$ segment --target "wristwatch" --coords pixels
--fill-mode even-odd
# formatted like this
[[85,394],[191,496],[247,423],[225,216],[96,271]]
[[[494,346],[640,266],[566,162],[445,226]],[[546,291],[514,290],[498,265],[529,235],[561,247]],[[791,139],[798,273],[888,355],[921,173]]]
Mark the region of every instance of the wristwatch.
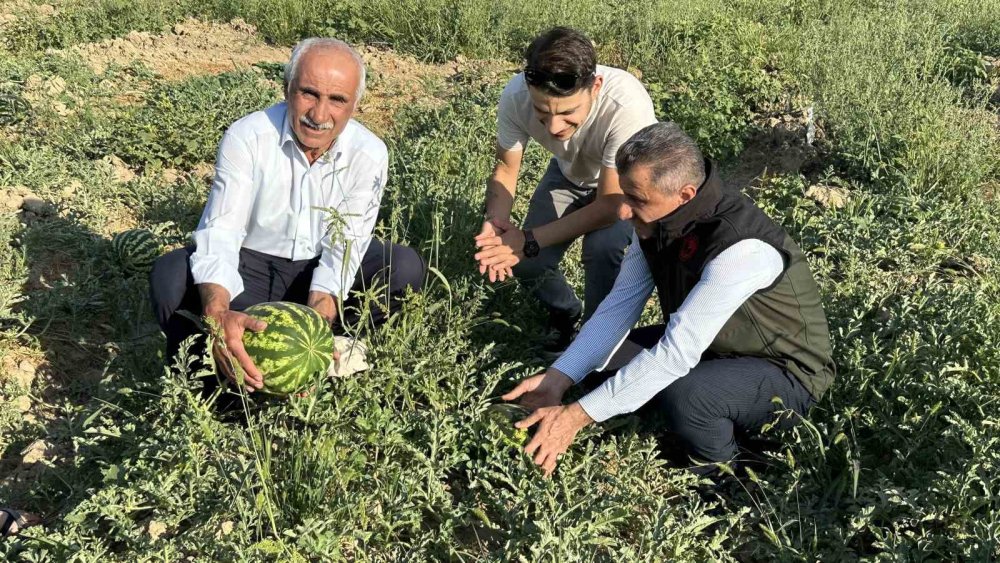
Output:
[[539,253],[540,247],[530,229],[524,229],[523,232],[525,238],[525,242],[523,248],[523,253],[525,257],[530,258],[536,257]]

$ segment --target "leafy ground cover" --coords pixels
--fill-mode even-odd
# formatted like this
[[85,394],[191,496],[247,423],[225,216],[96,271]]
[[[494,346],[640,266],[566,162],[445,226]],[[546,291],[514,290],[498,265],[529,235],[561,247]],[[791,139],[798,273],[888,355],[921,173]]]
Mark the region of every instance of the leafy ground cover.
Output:
[[[364,2],[102,0],[91,3],[0,3],[0,500],[46,515],[46,524],[0,546],[0,556],[31,561],[424,559],[625,560],[990,560],[1000,557],[1000,416],[1000,242],[998,89],[1000,3],[989,1],[902,0],[842,3],[817,0],[570,2],[406,0]],[[647,83],[661,118],[677,120],[727,167],[727,180],[747,192],[800,240],[823,290],[840,372],[832,391],[760,471],[715,488],[662,459],[665,446],[649,426],[634,417],[587,431],[550,481],[541,478],[488,408],[515,379],[544,366],[534,355],[542,313],[515,283],[489,287],[473,270],[470,247],[491,158],[496,99],[528,38],[554,22],[578,26],[596,38],[603,61],[631,69]],[[364,376],[332,382],[310,397],[285,402],[254,400],[250,425],[216,415],[186,379],[164,373],[160,336],[146,304],[147,281],[118,269],[112,257],[110,236],[131,226],[154,228],[177,242],[195,226],[206,194],[217,140],[230,120],[277,100],[279,66],[293,41],[308,34],[332,34],[363,43],[372,85],[359,118],[384,136],[392,151],[392,180],[385,197],[379,235],[416,246],[439,272],[386,329],[368,338],[373,369]],[[532,148],[521,186],[533,185],[545,155]],[[576,256],[568,264],[573,282],[582,283]]]

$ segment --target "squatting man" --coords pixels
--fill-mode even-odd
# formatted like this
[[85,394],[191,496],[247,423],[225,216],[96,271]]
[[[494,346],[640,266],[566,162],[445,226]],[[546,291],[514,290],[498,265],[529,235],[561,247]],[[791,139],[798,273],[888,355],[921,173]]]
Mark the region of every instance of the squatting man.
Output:
[[[582,427],[645,407],[665,419],[667,429],[677,433],[695,460],[695,471],[706,473],[737,455],[736,434],[757,432],[765,423],[775,421],[778,408],[795,413],[777,420],[779,425],[793,424],[819,400],[835,376],[830,336],[817,285],[798,245],[745,196],[721,184],[714,164],[704,159],[696,144],[674,123],[658,123],[643,128],[620,147],[615,159],[624,200],[617,213],[635,226],[632,241],[612,290],[563,355],[546,371],[523,380],[502,398],[517,401],[536,410],[516,424],[518,428],[538,427],[524,450],[549,474]],[[666,324],[632,329],[655,288]],[[566,389],[589,378],[592,390],[573,404],[561,405]]]
[[[614,161],[618,147],[639,129],[656,121],[652,101],[639,79],[624,70],[597,64],[597,53],[591,40],[576,30],[558,26],[539,35],[526,50],[524,71],[509,79],[498,104],[495,168],[487,184],[484,224],[475,239],[480,272],[493,281],[502,281],[512,274],[549,310],[549,338],[544,351],[553,359],[566,349],[575,334],[577,321],[587,320],[612,288],[630,238],[631,226],[616,215],[622,194]],[[524,151],[532,139],[553,155],[531,198],[522,229],[513,225],[510,218]],[[558,266],[571,243],[581,235],[585,302],[581,303]]]
[[[400,307],[400,298],[407,289],[420,290],[425,276],[425,264],[413,249],[371,238],[381,199],[388,177],[388,152],[382,140],[352,118],[365,89],[365,67],[356,50],[340,40],[313,38],[297,43],[285,68],[284,87],[285,101],[241,118],[228,128],[220,143],[211,190],[191,246],[167,253],[156,262],[151,273],[151,298],[155,314],[167,337],[167,359],[174,357],[184,339],[199,331],[179,310],[185,310],[218,320],[230,358],[216,347],[216,363],[231,381],[236,381],[230,361],[236,360],[242,366],[248,391],[263,388],[263,376],[243,348],[242,337],[245,330],[261,331],[267,324],[240,312],[253,304],[272,301],[291,301],[306,304],[320,313],[333,328],[357,324],[356,297],[347,293],[375,286],[385,290],[371,313],[370,322],[377,327]],[[344,221],[336,234],[327,225],[327,209],[335,209]]]

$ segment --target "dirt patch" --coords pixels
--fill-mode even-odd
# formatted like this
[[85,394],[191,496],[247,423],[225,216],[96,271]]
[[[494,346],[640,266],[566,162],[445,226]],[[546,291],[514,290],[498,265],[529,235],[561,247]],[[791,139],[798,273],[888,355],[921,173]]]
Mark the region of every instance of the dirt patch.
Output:
[[774,175],[804,173],[820,154],[815,145],[822,143],[824,136],[822,128],[814,121],[811,108],[771,112],[758,118],[757,125],[758,131],[748,142],[734,164],[723,171],[723,178],[726,185],[738,189],[742,189],[752,185],[761,177]]
[[20,19],[30,18],[35,19],[47,19],[52,17],[58,12],[58,8],[50,4],[37,4],[24,0],[0,1],[0,31]]
[[404,55],[370,46],[358,48],[367,68],[367,92],[354,117],[378,134],[385,134],[392,127],[395,113],[398,109],[419,104],[432,106],[442,102],[442,96],[449,77],[456,73],[455,67],[448,64],[434,65],[422,62],[411,56]]
[[[205,75],[249,68],[258,63],[284,63],[290,54],[290,48],[266,45],[258,36],[254,27],[239,19],[223,24],[189,19],[173,26],[171,32],[162,35],[133,31],[124,37],[71,47],[68,51],[78,55],[94,72],[103,73],[110,65],[129,66],[137,62],[160,78],[173,81],[200,75]],[[400,108],[418,104],[439,104],[449,82],[476,76],[482,79],[484,72],[491,75],[505,73],[507,64],[468,61],[461,57],[449,63],[435,65],[422,62],[413,57],[370,46],[358,46],[366,65],[368,74],[368,88],[356,115],[357,119],[380,135],[386,133],[392,125],[395,112]],[[123,103],[134,103],[142,99],[142,85],[123,72],[115,87],[122,93],[116,100]],[[39,89],[54,89],[60,85],[38,84]]]
[[42,353],[8,340],[3,344],[4,348],[0,362],[0,379],[15,380],[26,390],[30,389],[33,383],[40,372],[47,368],[47,364]]
[[204,22],[194,19],[189,19],[173,26],[171,33],[159,35],[146,32],[132,31],[127,36],[94,43],[75,46],[68,50],[76,53],[97,73],[101,73],[112,64],[127,66],[137,61],[161,78],[168,80],[177,80],[196,75],[214,74],[246,68],[257,62],[266,61],[275,62],[287,60],[289,49],[265,45],[257,36],[255,28],[239,18],[225,24]]

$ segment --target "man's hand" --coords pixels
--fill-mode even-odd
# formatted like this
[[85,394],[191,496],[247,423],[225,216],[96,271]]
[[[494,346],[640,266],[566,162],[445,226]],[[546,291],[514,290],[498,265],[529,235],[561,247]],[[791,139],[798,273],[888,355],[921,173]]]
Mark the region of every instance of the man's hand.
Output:
[[[502,221],[498,219],[489,219],[484,222],[479,233],[474,238],[477,248],[481,247],[478,241],[487,239],[494,240],[499,240],[506,230],[500,227],[499,224],[509,224],[509,221]],[[480,263],[479,270],[481,275],[488,274],[490,282],[502,281],[513,277],[512,268],[516,261],[510,264],[497,264],[490,266]]]
[[559,457],[566,451],[579,431],[594,421],[583,409],[578,402],[568,406],[558,406],[546,407],[535,410],[531,415],[515,424],[518,429],[526,429],[538,423],[538,428],[524,450],[527,454],[532,456],[535,464],[541,466],[546,477],[550,476],[554,470]]
[[523,380],[512,390],[501,397],[505,401],[512,401],[520,398],[519,404],[532,409],[537,409],[552,406],[560,405],[565,391],[573,385],[573,380],[562,372],[550,367],[547,371],[535,375]]
[[252,392],[263,387],[263,375],[256,367],[243,346],[242,339],[245,330],[262,331],[267,327],[267,323],[237,311],[228,310],[210,315],[218,322],[222,332],[225,349],[218,343],[213,347],[213,353],[218,367],[233,384],[239,385],[233,365],[233,360],[238,361],[245,375],[244,382],[248,392]]
[[475,260],[479,261],[481,274],[492,268],[503,268],[510,269],[524,257],[522,253],[525,242],[524,232],[506,220],[498,218],[491,220],[495,230],[500,233],[492,235],[483,232],[476,236],[476,245],[480,250],[475,256]]
[[[307,305],[317,311],[327,322],[332,327],[337,315],[337,303],[335,298],[328,293],[316,291],[310,291],[308,299]],[[334,362],[339,361],[340,355],[335,345],[332,351],[332,355]]]

